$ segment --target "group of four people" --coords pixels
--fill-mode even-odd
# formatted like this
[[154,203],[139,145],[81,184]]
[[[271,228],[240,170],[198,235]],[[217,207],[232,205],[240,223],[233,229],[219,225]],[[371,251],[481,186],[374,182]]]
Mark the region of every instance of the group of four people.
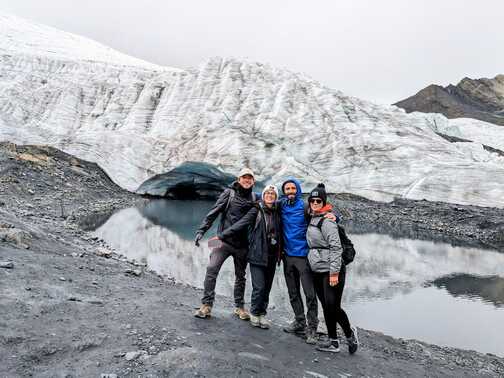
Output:
[[[281,187],[283,196],[279,197],[278,189],[270,184],[263,190],[260,200],[253,190],[255,178],[252,170],[245,168],[240,171],[237,181],[222,193],[197,230],[195,240],[196,247],[220,214],[220,221],[207,268],[204,284],[204,293],[201,306],[194,316],[201,318],[210,317],[215,295],[215,285],[221,266],[228,257],[232,256],[235,270],[234,298],[235,302],[234,314],[243,320],[250,320],[251,325],[265,329],[272,325],[266,316],[270,293],[277,264],[283,261],[284,273],[290,301],[296,319],[283,331],[305,335],[307,344],[317,344],[317,349],[330,352],[338,352],[337,323],[341,326],[346,337],[349,351],[352,355],[358,349],[357,329],[351,326],[345,311],[341,307],[341,299],[345,282],[346,269],[342,259],[342,247],[338,231],[337,218],[333,213],[323,184],[319,184],[308,196],[308,207],[303,201],[300,183],[294,179],[286,180]],[[251,308],[249,314],[244,308],[245,274],[247,263],[250,267],[252,282]],[[322,305],[328,336],[327,340],[317,340],[318,319],[318,309],[317,296]],[[301,295],[301,286],[305,295],[307,311],[306,316]]]

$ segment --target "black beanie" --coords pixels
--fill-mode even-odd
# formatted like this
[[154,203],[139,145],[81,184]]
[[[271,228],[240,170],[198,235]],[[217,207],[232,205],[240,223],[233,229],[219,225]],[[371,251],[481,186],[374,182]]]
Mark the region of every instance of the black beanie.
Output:
[[323,183],[319,183],[310,193],[308,200],[309,201],[313,198],[318,198],[322,199],[324,207],[326,205],[327,201],[327,194],[325,189],[325,185]]

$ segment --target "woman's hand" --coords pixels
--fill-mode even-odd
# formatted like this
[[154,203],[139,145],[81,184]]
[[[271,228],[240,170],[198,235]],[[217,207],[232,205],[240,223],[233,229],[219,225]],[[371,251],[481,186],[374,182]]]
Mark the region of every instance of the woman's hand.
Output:
[[339,274],[337,273],[330,273],[329,278],[329,285],[332,286],[336,286],[338,284],[339,280]]

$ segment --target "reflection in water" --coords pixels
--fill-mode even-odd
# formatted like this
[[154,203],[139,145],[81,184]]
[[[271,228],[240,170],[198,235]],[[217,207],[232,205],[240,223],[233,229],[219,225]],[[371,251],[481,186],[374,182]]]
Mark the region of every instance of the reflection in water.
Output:
[[[193,240],[195,231],[206,215],[214,203],[214,201],[194,201],[172,200],[171,201],[160,199],[150,201],[144,206],[139,208],[140,213],[154,224],[164,227],[182,238],[186,240]],[[213,227],[206,234],[210,234],[216,229],[217,220]]]
[[[460,332],[460,328],[455,328],[449,319],[458,314],[457,304],[467,299],[456,299],[449,294],[467,293],[471,297],[477,296],[496,305],[502,305],[502,291],[497,290],[504,280],[504,254],[425,241],[404,239],[394,239],[385,235],[372,234],[350,235],[357,249],[356,260],[349,267],[344,300],[351,316],[363,327],[384,331],[394,336],[415,338],[443,344],[475,349],[504,355],[504,343],[494,348],[482,340],[479,345],[473,337],[461,342],[451,336]],[[184,283],[202,288],[209,252],[206,242],[195,248],[193,241],[194,231],[213,203],[202,201],[176,201],[156,200],[143,207],[125,209],[114,214],[95,232],[111,246],[131,259],[146,262],[150,268]],[[493,324],[495,315],[504,316],[504,309],[474,301],[473,306],[465,307],[466,315],[457,326],[472,329],[474,325],[469,312],[473,313],[481,324],[488,325],[488,330],[480,329],[478,333],[494,339],[498,328],[504,333],[504,322]],[[282,313],[290,316],[291,310],[281,267],[278,267],[269,303]],[[224,265],[217,282],[216,293],[232,297],[234,278],[232,259],[228,259]],[[433,327],[426,325],[425,320],[428,316],[417,308],[421,305],[424,312],[442,308],[446,317],[438,316],[440,324]],[[250,279],[247,278],[246,296],[251,295]],[[494,277],[495,281],[481,281],[478,277]],[[415,298],[424,302],[412,305]],[[216,232],[208,231],[207,237],[213,236]],[[452,277],[462,277],[456,284]]]
[[352,267],[353,278],[349,290],[350,300],[356,300],[378,298],[390,298],[400,293],[406,294],[415,288],[425,286],[436,279],[442,277],[459,273],[463,273],[475,276],[499,276],[504,277],[504,254],[497,252],[480,250],[471,248],[455,247],[445,244],[418,240],[402,239],[394,239],[386,235],[372,234],[365,235],[352,235],[352,240],[356,246],[358,253],[355,263]]
[[486,277],[479,277],[466,274],[456,274],[450,276],[439,278],[432,282],[436,287],[444,288],[452,295],[456,297],[478,298],[482,300],[493,304],[498,307],[504,307],[504,278],[496,276]]

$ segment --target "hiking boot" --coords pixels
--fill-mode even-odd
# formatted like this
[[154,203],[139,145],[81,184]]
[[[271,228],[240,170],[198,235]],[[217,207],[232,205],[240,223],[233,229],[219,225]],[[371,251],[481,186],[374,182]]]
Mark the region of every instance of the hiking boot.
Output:
[[302,335],[305,334],[306,328],[305,324],[302,323],[297,321],[298,320],[294,320],[288,327],[283,328],[284,332],[298,334],[298,335]]
[[256,316],[252,314],[250,314],[250,321],[251,325],[255,327],[259,327],[261,326],[260,321],[260,316]]
[[248,312],[242,307],[236,307],[234,310],[233,314],[237,316],[242,320],[249,320],[250,318],[250,316]]
[[202,319],[211,317],[211,314],[212,306],[211,306],[207,304],[202,304],[201,306],[194,314],[195,317],[202,318]]
[[320,351],[334,353],[338,353],[340,350],[339,345],[339,341],[336,339],[328,339],[326,340],[320,341],[317,346],[316,349]]
[[352,335],[351,336],[347,338],[348,349],[350,354],[354,354],[357,351],[359,343],[357,334],[357,330],[356,327],[351,326],[352,331]]
[[267,319],[266,319],[264,315],[262,315],[259,317],[260,327],[263,329],[269,329],[271,326],[271,321]]
[[313,345],[317,343],[318,339],[317,335],[316,330],[308,328],[306,332],[306,343],[309,344]]

